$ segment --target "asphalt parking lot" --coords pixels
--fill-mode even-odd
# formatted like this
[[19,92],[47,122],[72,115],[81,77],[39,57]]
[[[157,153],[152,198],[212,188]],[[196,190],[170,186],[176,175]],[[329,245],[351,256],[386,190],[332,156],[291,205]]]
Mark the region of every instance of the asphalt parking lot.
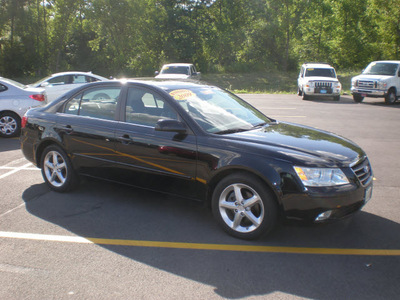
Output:
[[315,226],[287,224],[282,226],[266,239],[255,241],[242,241],[226,235],[213,219],[210,211],[194,203],[155,193],[97,181],[84,181],[79,189],[67,194],[58,194],[49,190],[43,181],[40,171],[23,158],[18,139],[0,139],[0,281],[0,299],[400,299],[400,160],[399,156],[400,142],[400,102],[388,107],[382,99],[367,99],[361,104],[354,103],[350,96],[343,96],[341,101],[322,100],[304,101],[295,95],[261,95],[241,95],[270,117],[280,120],[308,125],[336,133],[354,141],[367,151],[376,177],[372,200],[354,217],[337,223]]

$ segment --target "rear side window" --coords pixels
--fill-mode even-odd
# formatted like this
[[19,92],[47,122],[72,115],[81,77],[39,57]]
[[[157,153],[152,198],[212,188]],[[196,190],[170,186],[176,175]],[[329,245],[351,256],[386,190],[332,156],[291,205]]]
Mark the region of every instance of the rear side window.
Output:
[[4,85],[0,84],[0,92],[3,92],[7,90],[8,88]]
[[87,90],[84,92],[77,95],[73,98],[66,104],[64,109],[64,113],[69,114],[111,120],[115,120],[115,114],[118,100],[121,88],[119,87],[109,87],[105,88],[95,88]]

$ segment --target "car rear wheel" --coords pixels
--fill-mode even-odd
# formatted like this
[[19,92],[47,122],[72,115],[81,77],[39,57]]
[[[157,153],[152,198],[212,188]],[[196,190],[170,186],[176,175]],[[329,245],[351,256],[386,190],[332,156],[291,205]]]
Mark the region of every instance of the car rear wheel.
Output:
[[76,186],[78,182],[78,178],[73,169],[70,160],[67,155],[60,147],[55,145],[47,146],[42,155],[41,164],[42,175],[47,185],[53,190],[59,192],[64,192],[68,191],[72,189]]
[[238,173],[230,175],[219,182],[213,193],[212,202],[212,208],[214,216],[225,231],[232,236],[244,239],[255,239],[268,234],[276,225],[278,218],[278,211],[276,201],[266,186],[257,178],[251,175],[242,173]]
[[11,112],[5,112],[0,114],[0,136],[3,137],[10,137],[8,138],[14,137],[20,135],[21,125],[21,121],[20,117],[16,114]]
[[396,100],[396,93],[394,89],[392,89],[394,88],[390,89],[388,93],[385,97],[385,103],[388,104],[394,104]]

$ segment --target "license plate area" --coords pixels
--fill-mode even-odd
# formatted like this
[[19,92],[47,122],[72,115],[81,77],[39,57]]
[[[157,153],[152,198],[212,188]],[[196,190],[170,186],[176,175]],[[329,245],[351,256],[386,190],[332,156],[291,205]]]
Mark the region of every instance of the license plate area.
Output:
[[365,191],[364,198],[364,202],[367,203],[372,197],[372,186],[369,186]]

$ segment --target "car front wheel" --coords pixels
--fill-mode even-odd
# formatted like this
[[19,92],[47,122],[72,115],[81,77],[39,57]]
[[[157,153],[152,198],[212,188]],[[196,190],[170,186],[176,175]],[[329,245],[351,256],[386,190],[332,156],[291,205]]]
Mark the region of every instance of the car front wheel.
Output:
[[271,193],[262,181],[252,175],[240,173],[230,175],[219,182],[213,193],[212,202],[212,208],[214,216],[224,230],[232,236],[244,239],[255,239],[268,234],[276,225],[278,218],[278,211],[276,202]]
[[364,99],[365,98],[358,94],[353,94],[353,98],[354,102],[359,103],[361,103]]
[[385,97],[385,103],[388,104],[394,104],[396,100],[396,94],[394,89],[390,89],[388,93]]
[[70,190],[76,186],[78,179],[76,174],[72,167],[70,160],[67,155],[60,147],[55,145],[47,146],[42,155],[41,164],[42,175],[47,185],[53,190],[59,192],[65,192]]
[[5,112],[0,114],[0,136],[3,137],[14,137],[19,135],[20,134],[21,126],[21,122],[20,118],[17,114],[10,112]]

